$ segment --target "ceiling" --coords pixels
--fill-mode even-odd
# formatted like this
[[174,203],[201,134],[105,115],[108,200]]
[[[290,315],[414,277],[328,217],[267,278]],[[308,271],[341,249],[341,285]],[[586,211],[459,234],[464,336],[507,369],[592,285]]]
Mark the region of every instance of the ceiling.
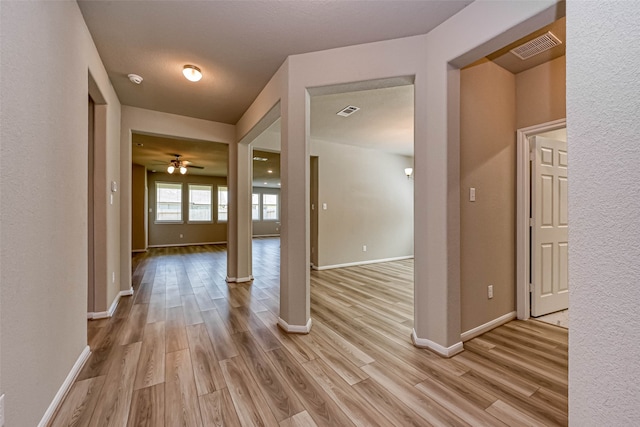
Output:
[[[419,1],[407,0],[359,1],[334,0],[280,1],[125,1],[77,0],[121,104],[225,123],[235,124],[288,55],[426,33],[469,4],[471,0]],[[311,137],[317,139],[383,150],[409,156],[413,155],[413,85],[325,95],[312,95],[311,100]],[[188,173],[221,176],[227,176],[227,146],[222,144],[136,134],[134,138],[133,161],[154,170],[164,169],[174,153],[205,168],[201,170],[191,168]],[[565,22],[564,18],[486,57],[515,74],[564,54]],[[516,58],[508,50],[550,30],[563,41],[563,45],[525,61]],[[277,121],[254,142],[254,147],[264,149],[268,152],[279,151],[280,122]],[[203,70],[204,78],[198,83],[188,82],[180,73],[184,64],[195,64]],[[278,186],[274,176],[267,176],[266,166],[254,161],[257,185]],[[362,108],[349,117],[340,117],[335,114],[349,104]],[[129,73],[140,74],[145,80],[139,85],[132,84],[127,77]]]
[[175,155],[180,155],[182,160],[190,162],[194,165],[203,167],[203,169],[188,167],[188,174],[227,177],[228,149],[228,144],[205,141],[200,141],[134,133],[132,137],[132,162],[147,167],[149,171],[165,172],[171,160],[175,159]]
[[[223,1],[127,1],[77,0],[80,8],[121,104],[231,124],[235,124],[288,56],[303,53],[427,33],[473,1],[469,0],[420,1],[402,0],[372,1],[298,0],[292,1]],[[199,83],[188,82],[180,73],[185,64],[193,64],[201,68],[204,76]],[[129,73],[139,74],[145,80],[136,86],[126,78]]]

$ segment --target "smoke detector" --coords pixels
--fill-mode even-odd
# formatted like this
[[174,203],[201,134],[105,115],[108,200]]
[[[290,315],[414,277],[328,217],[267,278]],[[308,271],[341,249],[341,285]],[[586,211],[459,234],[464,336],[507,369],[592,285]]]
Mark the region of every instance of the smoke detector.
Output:
[[562,44],[562,42],[550,31],[509,51],[522,60],[528,59],[538,54],[551,49]]
[[336,113],[338,115],[343,117],[347,117],[354,113],[360,109],[359,107],[353,106],[349,105],[351,106],[348,106]]
[[128,74],[128,77],[131,82],[138,85],[142,83],[143,79],[142,77],[136,74]]

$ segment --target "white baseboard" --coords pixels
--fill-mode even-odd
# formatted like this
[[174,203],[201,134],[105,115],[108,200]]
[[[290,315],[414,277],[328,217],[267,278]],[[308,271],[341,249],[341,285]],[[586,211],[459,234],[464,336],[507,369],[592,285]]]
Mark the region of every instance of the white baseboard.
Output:
[[112,317],[116,310],[120,299],[123,296],[130,296],[134,294],[132,286],[129,290],[121,291],[119,292],[114,300],[111,305],[108,311],[98,312],[89,312],[86,317],[90,320],[95,320]]
[[516,318],[517,314],[515,310],[491,321],[472,329],[461,334],[461,341],[465,342],[474,338],[488,331],[504,324]]
[[247,277],[236,278],[234,277],[229,277],[227,276],[225,280],[226,280],[227,283],[243,283],[250,282],[254,280],[254,277],[251,275]]
[[147,246],[150,248],[176,247],[192,246],[209,245],[215,245],[228,244],[226,243],[228,242],[225,241],[221,242],[199,242],[195,243],[173,244],[151,245]]
[[410,256],[405,256],[389,258],[372,260],[354,262],[348,263],[338,264],[323,266],[319,266],[311,265],[312,269],[317,270],[324,270],[340,268],[371,264],[389,262],[409,259],[413,259],[415,257],[412,255]]
[[44,427],[48,426],[57,410],[60,405],[68,393],[76,378],[91,354],[90,347],[87,345],[83,350],[55,396],[38,425],[38,427]]
[[290,325],[280,317],[278,319],[278,326],[288,333],[307,334],[310,332],[312,324],[312,320],[310,317],[306,325]]
[[427,339],[423,338],[418,338],[415,330],[413,328],[411,336],[414,346],[421,348],[426,348],[440,355],[448,358],[453,356],[459,353],[464,350],[463,344],[461,341],[456,343],[449,347],[445,347],[437,343]]

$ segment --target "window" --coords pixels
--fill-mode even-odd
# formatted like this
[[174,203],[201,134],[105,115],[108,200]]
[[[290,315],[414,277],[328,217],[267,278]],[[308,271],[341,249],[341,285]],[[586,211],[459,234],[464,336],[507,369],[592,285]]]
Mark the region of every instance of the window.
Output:
[[252,220],[257,221],[261,220],[260,219],[260,194],[253,193],[252,196]]
[[182,222],[182,184],[178,183],[168,183],[156,182],[156,222]]
[[267,220],[278,220],[278,194],[263,194],[262,205],[263,205],[262,210],[262,219],[266,221]]
[[212,185],[207,185],[189,184],[189,222],[212,222]]
[[218,186],[218,219],[217,217],[218,222],[226,222],[228,218],[228,191],[227,186]]

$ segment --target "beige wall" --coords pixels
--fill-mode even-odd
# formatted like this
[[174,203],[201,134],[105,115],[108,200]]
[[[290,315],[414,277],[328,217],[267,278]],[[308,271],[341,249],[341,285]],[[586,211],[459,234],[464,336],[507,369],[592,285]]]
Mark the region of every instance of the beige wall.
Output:
[[[311,154],[318,157],[318,256],[316,267],[320,268],[347,264],[413,256],[413,180],[407,179],[403,168],[414,166],[412,158],[359,147],[316,140],[311,141]],[[367,252],[362,251],[363,245],[367,246]]]
[[139,251],[147,249],[147,195],[147,171],[145,167],[134,163],[132,166],[132,245],[132,251]]
[[[147,172],[149,208],[150,210],[148,223],[149,235],[148,243],[150,247],[159,246],[182,245],[206,243],[221,243],[227,241],[227,222],[217,222],[217,185],[227,186],[227,178],[193,175],[187,175]],[[155,224],[155,208],[156,192],[155,185],[157,181],[182,183],[183,207],[183,224]],[[189,206],[188,183],[199,184],[209,184],[213,186],[214,218],[214,223],[188,223],[187,211]]]
[[[461,325],[464,332],[515,310],[515,212],[516,194],[515,185],[516,129],[559,119],[565,117],[565,56],[515,75],[488,61],[482,61],[461,71],[461,121],[460,168],[461,190],[460,198],[461,228]],[[469,202],[469,187],[476,187],[477,202]],[[494,287],[494,299],[487,299],[487,287],[491,283]]]
[[7,427],[37,425],[87,344],[87,217],[88,131],[87,116],[88,70],[95,81],[107,104],[103,123],[104,133],[104,163],[99,180],[102,192],[95,193],[101,204],[105,227],[102,232],[114,237],[100,236],[106,240],[104,251],[106,269],[119,271],[118,242],[119,199],[117,193],[113,205],[108,202],[107,182],[119,180],[119,138],[120,104],[111,86],[76,2],[2,2],[0,36],[2,112],[0,138],[2,142],[0,160],[1,259],[0,282],[2,329],[0,338],[2,383],[0,392],[5,393],[5,423]]
[[[461,285],[461,327],[463,332],[488,322],[514,310],[515,304],[515,145],[516,95],[515,76],[492,62],[483,60],[480,64],[461,70],[460,149]],[[476,191],[476,202],[469,201],[469,190],[472,186]],[[487,298],[487,287],[490,283],[494,289],[494,299]]]
[[517,112],[516,125],[518,129],[559,119],[566,118],[566,81],[565,77],[566,61],[565,56],[558,58],[516,75]]

